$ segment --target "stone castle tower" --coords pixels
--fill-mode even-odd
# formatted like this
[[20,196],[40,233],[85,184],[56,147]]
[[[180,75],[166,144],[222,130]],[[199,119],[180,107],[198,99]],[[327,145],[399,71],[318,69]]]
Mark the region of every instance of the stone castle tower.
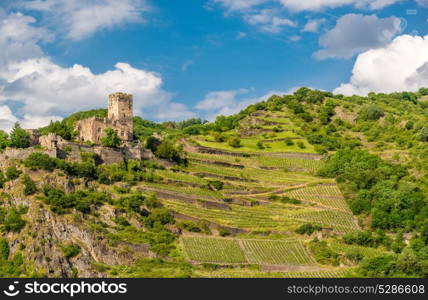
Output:
[[76,130],[78,133],[78,141],[83,142],[100,143],[101,139],[104,135],[105,129],[110,128],[116,131],[120,138],[125,142],[133,140],[133,97],[131,94],[121,93],[116,93],[109,95],[108,106],[108,114],[107,118],[101,118],[93,117],[76,122]]
[[133,113],[133,97],[131,94],[119,93],[115,93],[110,95],[109,94],[108,111],[108,120],[114,121],[128,122],[132,121]]

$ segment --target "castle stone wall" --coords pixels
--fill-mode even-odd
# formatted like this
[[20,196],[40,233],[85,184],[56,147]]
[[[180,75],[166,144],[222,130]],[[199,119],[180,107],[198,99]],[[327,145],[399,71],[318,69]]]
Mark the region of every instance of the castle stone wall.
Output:
[[124,142],[133,140],[133,99],[132,95],[123,93],[115,93],[110,95],[109,94],[108,107],[108,118],[98,118],[94,117],[79,121],[76,124],[76,131],[78,131],[78,140],[81,142],[89,142],[99,144],[102,138],[105,134],[105,129],[112,128]]

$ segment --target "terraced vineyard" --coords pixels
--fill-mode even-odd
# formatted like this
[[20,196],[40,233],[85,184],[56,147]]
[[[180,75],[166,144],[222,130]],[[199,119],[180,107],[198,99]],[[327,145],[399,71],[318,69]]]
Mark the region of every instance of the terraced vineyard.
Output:
[[228,268],[211,271],[197,271],[195,276],[214,278],[281,278],[337,278],[344,277],[353,268],[340,268],[311,271],[275,272],[265,272],[244,268],[236,268],[232,269]]
[[333,242],[329,242],[329,245],[332,250],[338,253],[344,254],[348,253],[352,251],[354,253],[359,253],[365,257],[372,257],[379,256],[386,253],[385,252],[379,249],[372,248],[359,246],[357,245],[350,245],[342,243],[335,241],[331,241]]
[[300,225],[311,222],[316,223],[340,232],[351,232],[357,230],[358,228],[352,215],[341,211],[320,210],[312,208],[300,208],[295,206],[278,203],[274,203],[267,205],[255,206],[251,207],[235,205],[230,205],[231,210],[226,211],[224,210],[202,208],[194,205],[177,201],[165,200],[164,203],[167,207],[174,211],[200,219],[204,219],[216,223],[227,226],[244,229],[250,231],[283,231],[294,230]]
[[249,263],[279,265],[283,264],[296,265],[310,265],[315,263],[315,262],[304,247],[301,241],[295,240],[289,240],[285,241],[279,240],[240,240],[243,249],[247,258]]
[[295,240],[264,240],[242,239],[229,239],[183,236],[182,242],[186,254],[190,260],[197,262],[201,262],[222,263],[226,264],[231,263],[247,263],[265,265],[290,265],[295,266],[314,265],[315,262],[308,252],[301,241]]
[[314,186],[306,187],[292,190],[283,194],[292,198],[304,201],[308,201],[312,202],[328,207],[345,211],[350,213],[349,207],[347,203],[343,197],[337,185],[318,185]]
[[182,241],[186,255],[192,261],[202,262],[219,263],[244,263],[247,261],[242,250],[239,245],[237,240],[228,239],[208,238],[184,237],[183,236]]
[[[201,270],[199,275],[207,277],[341,277],[347,272],[347,268],[326,268],[318,264],[305,245],[309,241],[296,234],[295,230],[306,223],[317,224],[333,234],[342,234],[359,230],[356,220],[334,180],[318,177],[317,173],[324,163],[321,156],[317,155],[305,139],[296,134],[296,127],[284,111],[264,116],[257,116],[259,129],[262,133],[242,138],[242,146],[236,149],[224,142],[216,142],[212,136],[196,137],[197,144],[193,145],[187,153],[188,165],[180,172],[172,173],[163,169],[156,173],[174,184],[150,184],[149,186],[174,192],[191,195],[223,203],[227,207],[205,206],[197,202],[181,201],[173,197],[161,198],[163,205],[184,219],[189,218],[195,222],[208,221],[211,226],[216,226],[213,234],[216,235],[219,228],[228,228],[233,232],[240,232],[239,237],[221,238],[204,235],[182,235],[181,242],[185,255],[192,263],[210,263],[242,266],[222,268],[214,271]],[[205,189],[209,180],[223,181],[223,188],[217,191],[212,191]],[[354,248],[337,243],[331,246],[333,250],[345,255],[346,249]],[[266,266],[267,270],[256,270],[243,266],[244,264]],[[376,252],[360,247],[365,256],[374,254]],[[302,201],[299,203],[289,203],[283,196]],[[276,235],[275,239],[269,237],[257,238],[261,234],[265,236]],[[228,132],[225,136],[234,136],[236,132]],[[264,148],[256,148],[256,143],[261,143]],[[272,268],[268,266],[280,266],[280,270]],[[293,142],[284,142],[291,138]],[[270,195],[278,195],[275,199]]]
[[313,223],[318,224],[324,227],[329,227],[338,232],[345,233],[354,231],[359,230],[358,226],[355,219],[351,213],[344,212],[340,211],[326,210],[316,210],[318,211],[303,212],[292,215],[292,217],[309,223]]

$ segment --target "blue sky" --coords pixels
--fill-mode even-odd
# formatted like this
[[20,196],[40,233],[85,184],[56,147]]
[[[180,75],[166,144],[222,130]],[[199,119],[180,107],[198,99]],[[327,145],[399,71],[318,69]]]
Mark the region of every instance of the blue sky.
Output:
[[197,117],[212,119],[217,115],[235,113],[249,104],[264,99],[273,93],[287,93],[300,86],[307,86],[347,94],[366,94],[371,91],[390,92],[401,90],[415,90],[428,84],[428,20],[428,0],[422,0],[169,0],[22,0],[14,1],[2,0],[0,4],[0,66],[0,128],[7,129],[17,120],[27,127],[36,127],[61,118],[72,112],[105,106],[108,93],[118,90],[135,94],[136,113],[148,119],[163,121]]

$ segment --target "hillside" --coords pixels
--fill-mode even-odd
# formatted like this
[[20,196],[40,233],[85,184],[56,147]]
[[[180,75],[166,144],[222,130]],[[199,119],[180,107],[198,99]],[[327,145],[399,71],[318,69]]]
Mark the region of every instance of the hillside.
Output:
[[[422,89],[417,93],[371,94],[367,97],[349,97],[301,88],[292,95],[274,96],[267,101],[251,105],[236,115],[218,118],[210,123],[196,119],[158,124],[134,117],[134,134],[144,148],[155,155],[140,161],[129,159],[108,164],[93,150],[95,145],[74,143],[73,122],[91,116],[105,116],[105,110],[81,112],[41,129],[42,134],[56,133],[69,143],[60,147],[61,157],[52,157],[40,146],[28,147],[25,133],[17,126],[9,137],[0,131],[0,192],[1,204],[0,276],[99,277],[337,277],[350,276],[373,277],[426,277],[428,273],[428,124],[428,102],[424,101],[428,90]],[[104,151],[122,151],[105,147]]]

